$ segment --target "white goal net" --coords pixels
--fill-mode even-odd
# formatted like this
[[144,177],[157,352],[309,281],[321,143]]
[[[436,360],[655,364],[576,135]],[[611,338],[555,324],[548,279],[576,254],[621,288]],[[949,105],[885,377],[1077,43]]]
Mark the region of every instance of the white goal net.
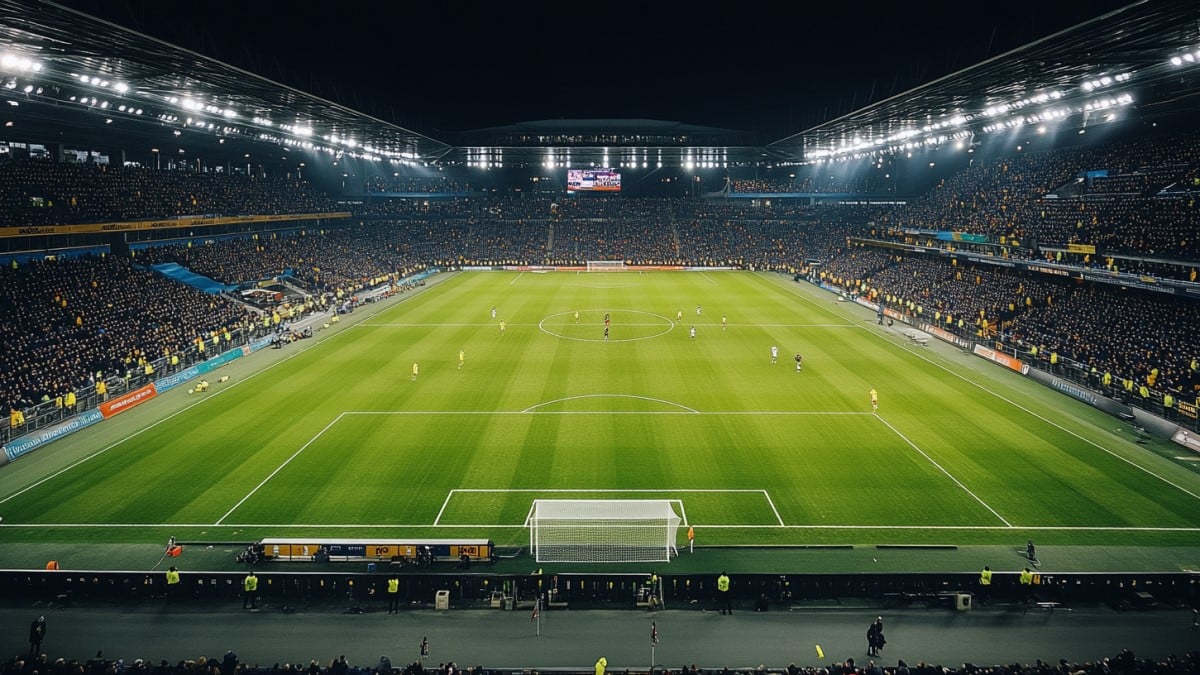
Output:
[[645,562],[668,561],[675,552],[675,542],[681,519],[675,510],[676,500],[534,500],[527,521],[530,531],[531,551],[538,562]]
[[623,271],[628,269],[626,263],[622,259],[617,261],[587,261],[587,271],[592,272],[615,271]]

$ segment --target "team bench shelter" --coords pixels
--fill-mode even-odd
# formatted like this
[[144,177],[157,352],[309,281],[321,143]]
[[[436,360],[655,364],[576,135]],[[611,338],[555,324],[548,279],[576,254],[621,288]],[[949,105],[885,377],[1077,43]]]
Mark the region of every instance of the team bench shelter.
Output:
[[463,564],[480,561],[495,562],[495,545],[490,539],[377,539],[307,538],[300,539],[266,538],[257,544],[262,558],[267,561],[306,562],[386,562],[400,566],[409,565],[426,566],[435,562],[452,562]]

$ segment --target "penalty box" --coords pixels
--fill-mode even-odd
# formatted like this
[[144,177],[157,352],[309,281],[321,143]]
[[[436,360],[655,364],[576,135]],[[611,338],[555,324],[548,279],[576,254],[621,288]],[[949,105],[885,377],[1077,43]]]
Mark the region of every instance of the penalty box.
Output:
[[692,526],[785,526],[768,491],[763,489],[520,489],[457,488],[449,491],[434,521],[434,526],[527,527],[531,505],[536,499],[597,500],[637,500],[654,499],[671,501],[685,528]]

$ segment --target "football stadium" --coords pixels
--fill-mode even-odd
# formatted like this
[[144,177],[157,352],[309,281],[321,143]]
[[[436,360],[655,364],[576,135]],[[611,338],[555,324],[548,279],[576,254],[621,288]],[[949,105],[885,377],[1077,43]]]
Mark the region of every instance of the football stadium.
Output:
[[0,391],[8,416],[0,428],[0,649],[5,673],[344,673],[693,672],[896,675],[946,673],[1195,673],[1200,663],[1200,130],[1200,5],[1170,0],[1090,7],[971,61],[816,111],[812,122],[738,128],[644,117],[636,104],[620,115],[464,122],[403,123],[353,94],[299,85],[282,67],[249,67],[221,48],[172,44],[134,7],[0,0],[0,308]]

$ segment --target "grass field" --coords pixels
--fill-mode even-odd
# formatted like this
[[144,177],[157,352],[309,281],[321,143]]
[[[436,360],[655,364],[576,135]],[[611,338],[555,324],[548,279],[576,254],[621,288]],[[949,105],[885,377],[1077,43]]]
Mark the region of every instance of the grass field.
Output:
[[[1020,546],[1026,537],[1063,545],[1194,546],[1200,532],[1200,478],[1192,469],[1146,451],[1112,430],[1117,422],[1046,390],[1030,394],[1031,383],[988,364],[937,348],[911,345],[828,295],[777,276],[745,273],[513,273],[459,273],[358,323],[324,332],[262,370],[238,375],[200,399],[179,390],[116,419],[137,425],[115,440],[90,430],[67,442],[79,460],[48,465],[56,444],[0,470],[0,543],[160,541],[162,533],[209,538],[317,535],[492,537],[499,545],[527,543],[523,522],[534,497],[679,499],[700,544],[946,543]],[[791,356],[803,353],[804,372],[795,372]],[[877,414],[868,403],[872,387],[880,393]],[[610,339],[603,341],[604,314],[611,315]],[[780,346],[779,362],[770,363],[770,346]]]

